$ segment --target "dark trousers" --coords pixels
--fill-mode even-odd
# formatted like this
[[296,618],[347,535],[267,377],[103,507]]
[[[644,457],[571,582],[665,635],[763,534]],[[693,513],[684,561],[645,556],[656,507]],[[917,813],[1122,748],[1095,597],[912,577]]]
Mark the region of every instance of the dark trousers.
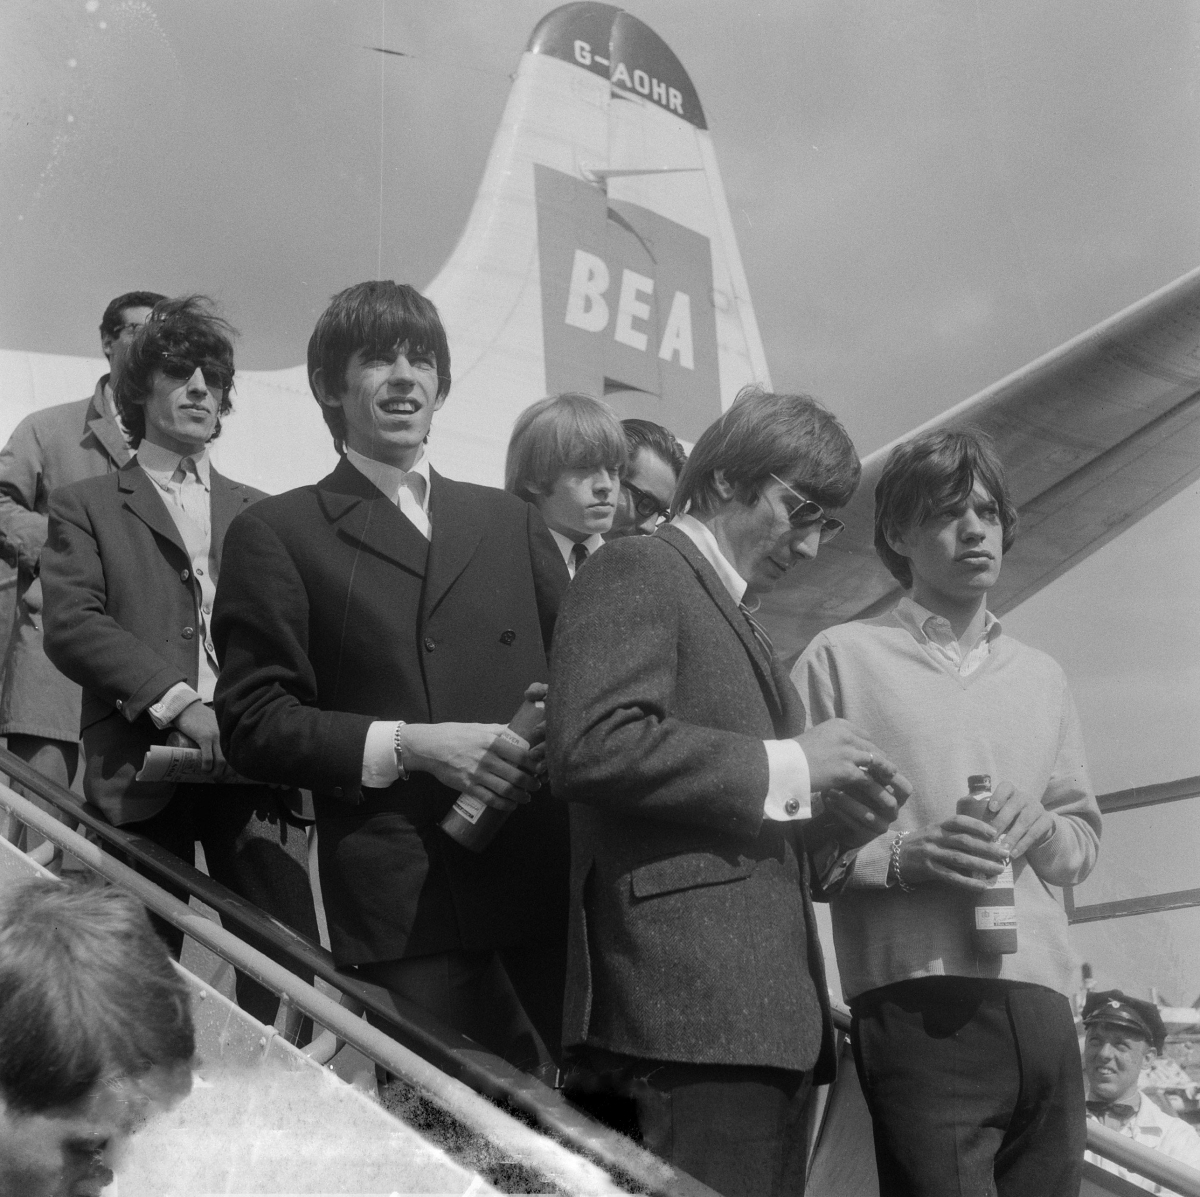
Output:
[[[646,1060],[588,1048],[580,1055],[576,1072],[568,1077],[568,1094],[589,1111],[598,1112],[597,1098],[630,1099],[635,1110],[638,1136],[647,1149],[726,1197],[801,1197],[805,1188],[807,1141],[807,1103],[811,1088],[810,1074],[762,1067],[676,1063]],[[581,1101],[572,1091],[572,1079],[582,1080],[589,1092]]]
[[535,942],[495,950],[473,951],[462,950],[360,965],[358,974],[425,1009],[450,1026],[522,1070],[539,1075],[552,1084],[560,1055],[565,966],[565,943]]
[[1070,1004],[1064,996],[1040,985],[954,977],[926,977],[869,990],[851,1003],[853,1052],[861,1085],[872,1119],[881,1197],[1078,1197],[1086,1132],[1081,1064]]
[[[314,942],[320,941],[307,864],[307,842],[304,830],[283,820],[281,792],[262,786],[211,784],[179,784],[169,804],[149,819],[126,825],[127,830],[144,836],[193,865],[196,840],[202,844],[209,876]],[[237,1003],[253,1017],[268,1025],[275,1021],[279,997],[239,970],[236,975]],[[185,933],[159,917],[151,918],[176,960],[181,951]],[[234,926],[233,931],[251,945],[293,972],[298,971],[275,948]],[[133,865],[183,902],[189,901],[187,891],[160,878],[149,869]],[[296,973],[311,983],[312,974]]]

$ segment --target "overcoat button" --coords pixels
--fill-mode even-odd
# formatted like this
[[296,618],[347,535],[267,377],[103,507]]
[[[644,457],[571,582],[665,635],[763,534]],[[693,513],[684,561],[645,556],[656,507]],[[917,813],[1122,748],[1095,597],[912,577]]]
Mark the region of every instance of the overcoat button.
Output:
[[186,583],[190,578],[191,575],[189,570],[185,568],[180,573],[180,577],[181,581]]
[[194,635],[194,629],[191,627],[185,627],[182,631],[182,635],[184,639],[191,639]]
[[785,803],[785,813],[790,816],[794,816],[799,812],[800,804],[798,800],[794,798],[790,798]]
[[433,652],[436,646],[434,639],[426,637],[423,642],[425,650],[429,652]]
[[510,645],[516,640],[516,632],[510,629],[503,632],[500,637],[500,642],[506,645]]
[[123,710],[123,700],[118,700],[114,703],[117,710]]
[[339,798],[343,797],[343,787],[334,787],[332,791],[333,796]]

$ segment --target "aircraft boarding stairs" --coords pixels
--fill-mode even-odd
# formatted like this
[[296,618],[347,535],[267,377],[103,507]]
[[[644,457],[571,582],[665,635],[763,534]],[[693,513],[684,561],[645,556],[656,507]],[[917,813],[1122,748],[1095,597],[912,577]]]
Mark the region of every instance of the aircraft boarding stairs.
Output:
[[[675,1197],[713,1197],[710,1189],[577,1111],[554,1090],[518,1072],[416,1008],[400,1002],[385,991],[336,972],[330,955],[156,846],[93,818],[74,795],[48,781],[11,754],[0,749],[0,770],[138,861],[185,888],[221,915],[223,926],[202,915],[5,786],[0,786],[0,809],[40,832],[110,882],[121,886],[211,951],[282,995],[278,1027],[295,1022],[298,1010],[327,1031],[313,1055],[295,1048],[275,1029],[256,1022],[204,981],[188,973],[201,1064],[193,1095],[136,1136],[111,1192],[113,1197],[256,1192],[481,1194],[504,1191],[592,1194],[643,1193]],[[814,1197],[873,1197],[877,1192],[869,1120],[845,1038],[848,1020],[843,1010],[836,1017],[843,1045],[838,1083],[820,1092],[811,1116],[809,1193]],[[330,1057],[333,1037],[410,1085],[434,1114],[442,1140],[454,1143],[450,1154],[417,1127],[404,1123],[320,1063]],[[1089,1148],[1187,1197],[1200,1197],[1200,1175],[1101,1127],[1089,1127]],[[254,933],[287,953],[297,972],[313,973],[350,1003],[345,1006],[237,938],[230,926]],[[1146,1190],[1086,1164],[1083,1197],[1109,1194],[1128,1197]],[[0,838],[0,889],[40,868],[11,844]],[[355,1014],[354,1009],[369,1009],[386,1032]]]

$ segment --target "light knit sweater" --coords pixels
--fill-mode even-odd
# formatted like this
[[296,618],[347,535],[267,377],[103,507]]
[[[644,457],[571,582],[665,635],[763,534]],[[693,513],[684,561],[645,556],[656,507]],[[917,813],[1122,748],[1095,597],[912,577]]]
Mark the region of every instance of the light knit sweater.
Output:
[[[1101,818],[1087,773],[1079,723],[1062,670],[1050,657],[1001,633],[993,637],[986,660],[973,672],[963,677],[898,619],[895,610],[875,619],[836,626],[815,637],[791,673],[804,702],[810,726],[836,716],[846,718],[865,732],[914,784],[914,792],[890,830],[860,849],[844,887],[831,903],[837,960],[846,998],[904,979],[934,975],[999,978],[1039,984],[1069,995],[1075,987],[1065,914],[1050,887],[1078,884],[1088,875],[1098,855]],[[1011,955],[979,955],[971,944],[971,895],[934,883],[921,884],[908,893],[886,885],[891,844],[896,833],[939,823],[955,814],[957,800],[967,793],[967,776],[980,773],[1040,798],[1055,820],[1054,835],[1014,863],[1019,950]]]

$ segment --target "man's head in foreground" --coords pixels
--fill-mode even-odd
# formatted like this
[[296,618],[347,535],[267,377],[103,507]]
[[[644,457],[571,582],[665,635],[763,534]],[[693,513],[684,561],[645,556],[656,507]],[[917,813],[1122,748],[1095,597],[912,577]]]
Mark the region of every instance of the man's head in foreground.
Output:
[[649,535],[668,517],[679,475],[686,461],[686,455],[682,446],[668,429],[648,420],[630,418],[621,421],[629,454],[629,463],[621,481],[621,487],[609,539],[632,535]]
[[161,301],[131,339],[114,395],[133,448],[145,439],[182,456],[198,452],[221,432],[221,418],[231,411],[234,364],[231,326],[214,312],[211,302],[200,295]]
[[112,1162],[123,1141],[152,1114],[190,1091],[194,1036],[187,990],[138,902],[115,889],[67,885],[37,878],[7,890],[0,902],[0,1197],[91,1197],[112,1180]]
[[820,544],[829,541],[843,526],[828,513],[845,505],[854,493],[862,468],[849,436],[836,417],[809,395],[779,395],[748,387],[699,438],[680,476],[674,503],[675,510],[694,516],[710,528],[722,552],[747,585],[747,595],[766,593],[796,562],[815,558]]
[[109,362],[109,384],[114,390],[119,380],[126,353],[134,335],[147,320],[153,307],[167,298],[163,295],[146,291],[131,291],[115,298],[108,304],[99,327],[103,354]]
[[335,295],[318,320],[308,344],[307,364],[310,384],[340,455],[348,448],[368,458],[408,471],[417,463],[435,413],[445,401],[451,386],[450,357],[446,335],[435,306],[411,286],[386,280],[359,283]]
[[914,600],[935,613],[980,602],[999,577],[1003,556],[1016,540],[1017,512],[1008,495],[1002,466],[989,440],[981,433],[936,431],[914,437],[892,450],[876,488],[874,544],[881,559],[904,589],[911,589]]
[[1137,1104],[1138,1079],[1143,1068],[1155,1059],[1162,1048],[1166,1032],[1161,1016],[1153,1003],[1129,997],[1119,990],[1092,992],[1088,997],[1083,1014],[1085,1033],[1083,1059],[1089,1099],[1108,1103]]
[[549,528],[574,541],[583,541],[596,534],[609,532],[628,455],[622,427],[608,405],[586,394],[566,393],[540,400],[521,412],[514,425],[506,456],[505,489],[536,505]]

